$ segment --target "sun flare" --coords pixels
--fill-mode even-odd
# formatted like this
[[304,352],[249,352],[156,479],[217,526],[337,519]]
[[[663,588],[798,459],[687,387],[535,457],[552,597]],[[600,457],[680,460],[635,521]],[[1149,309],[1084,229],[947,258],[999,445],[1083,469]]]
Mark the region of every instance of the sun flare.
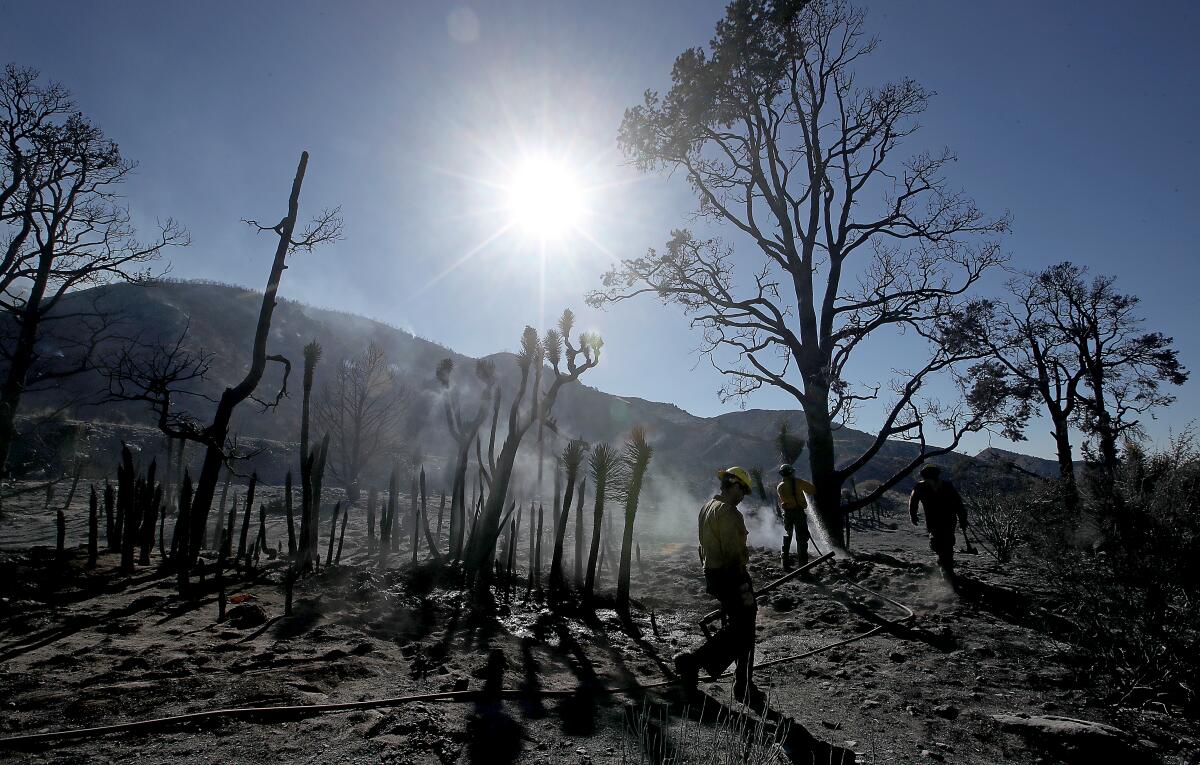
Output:
[[506,190],[508,211],[513,224],[528,236],[548,240],[556,240],[579,228],[585,213],[583,188],[569,166],[562,162],[543,157],[527,159],[515,169]]

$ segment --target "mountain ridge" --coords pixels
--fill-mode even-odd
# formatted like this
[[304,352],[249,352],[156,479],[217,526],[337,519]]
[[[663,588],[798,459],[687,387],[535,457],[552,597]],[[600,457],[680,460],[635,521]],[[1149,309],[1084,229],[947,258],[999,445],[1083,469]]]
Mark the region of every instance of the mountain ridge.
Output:
[[[607,393],[587,384],[586,378],[563,389],[554,415],[563,434],[593,442],[623,440],[634,425],[643,425],[656,449],[655,472],[703,489],[716,468],[736,463],[771,470],[777,461],[771,438],[783,418],[794,432],[803,434],[803,413],[797,410],[741,409],[709,417],[696,416],[676,404]],[[314,395],[318,395],[340,349],[348,357],[373,342],[381,346],[406,382],[415,390],[426,417],[418,439],[419,454],[445,458],[453,448],[442,422],[434,371],[440,359],[451,358],[456,364],[455,382],[464,388],[464,401],[471,401],[474,358],[390,324],[339,309],[320,308],[282,298],[276,306],[268,351],[285,355],[293,361],[292,393],[275,411],[265,413],[248,404],[239,409],[233,425],[240,434],[293,443],[299,430],[300,399],[295,390],[303,345],[314,339],[324,346],[324,360],[318,365]],[[62,310],[69,313],[76,302],[96,298],[135,327],[144,340],[173,339],[186,330],[190,347],[214,354],[209,378],[198,390],[213,398],[245,372],[262,293],[245,287],[204,282],[158,281],[142,285],[116,284],[97,287],[68,296]],[[147,425],[150,421],[144,404],[123,403],[78,407],[74,413],[78,419]],[[890,440],[858,477],[860,481],[884,479],[914,456],[916,445]],[[30,395],[29,408],[55,406],[65,396],[80,396],[103,382],[95,373],[71,378],[59,393]],[[835,436],[840,461],[856,456],[874,439],[874,435],[843,427]],[[515,389],[517,375],[515,356],[506,350],[483,357],[494,362],[505,393]],[[1038,474],[1053,472],[1054,462],[1020,454],[1022,466]],[[937,460],[954,468],[979,463],[970,456],[953,454]],[[259,387],[260,396],[274,390],[280,380],[270,368]],[[203,423],[211,411],[210,404],[194,412]],[[508,404],[507,398],[502,408],[501,437]],[[805,475],[808,468],[803,457],[798,468]],[[561,448],[561,438],[547,453]]]

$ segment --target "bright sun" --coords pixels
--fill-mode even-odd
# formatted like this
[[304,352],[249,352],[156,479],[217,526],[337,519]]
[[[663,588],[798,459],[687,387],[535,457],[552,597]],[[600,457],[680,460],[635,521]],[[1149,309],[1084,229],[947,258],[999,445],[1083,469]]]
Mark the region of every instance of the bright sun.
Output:
[[517,167],[506,190],[508,210],[513,223],[527,235],[544,240],[556,240],[579,228],[585,212],[582,187],[567,165],[549,158],[529,158]]

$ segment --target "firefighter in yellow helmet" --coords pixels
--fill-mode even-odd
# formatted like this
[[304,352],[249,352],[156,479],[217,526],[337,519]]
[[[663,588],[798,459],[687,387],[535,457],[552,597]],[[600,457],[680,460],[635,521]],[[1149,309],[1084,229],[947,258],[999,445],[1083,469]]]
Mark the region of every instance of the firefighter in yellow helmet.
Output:
[[686,688],[694,690],[701,667],[713,678],[722,674],[731,663],[736,663],[734,697],[752,704],[761,703],[764,694],[752,683],[751,672],[753,664],[757,606],[748,568],[747,532],[743,515],[736,507],[751,491],[751,477],[743,467],[732,467],[718,472],[720,491],[700,511],[698,525],[701,559],[703,563],[707,592],[718,600],[722,614],[722,628],[695,651],[684,651],[675,656],[676,671]]
[[806,480],[796,477],[794,467],[790,464],[782,464],[778,470],[782,479],[776,489],[784,527],[784,535],[781,556],[781,565],[785,572],[792,569],[791,544],[794,533],[796,539],[798,561],[800,566],[806,565],[808,558],[809,535],[806,512],[807,502],[806,495],[815,493],[815,486]]

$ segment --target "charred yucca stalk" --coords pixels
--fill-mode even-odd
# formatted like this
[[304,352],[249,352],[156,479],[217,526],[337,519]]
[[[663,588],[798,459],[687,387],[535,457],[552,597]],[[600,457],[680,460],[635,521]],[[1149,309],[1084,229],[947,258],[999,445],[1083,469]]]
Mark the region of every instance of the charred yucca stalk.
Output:
[[342,514],[339,537],[336,554],[333,561],[335,565],[340,565],[340,561],[344,544],[344,541],[348,518],[351,507],[349,504]]
[[429,524],[428,509],[426,476],[424,468],[422,465],[419,475],[420,501],[420,510],[421,526],[432,558],[440,558],[441,554],[437,544],[437,538],[433,535]]
[[374,553],[375,543],[376,510],[378,499],[378,494],[375,488],[368,489],[368,496],[366,516],[367,524],[367,553]]
[[302,381],[302,402],[299,453],[300,458],[301,508],[299,554],[302,561],[298,574],[307,571],[316,552],[316,539],[319,533],[316,527],[313,510],[314,505],[319,508],[319,498],[313,498],[314,481],[313,476],[321,456],[320,449],[310,449],[311,396],[316,365],[319,361],[322,353],[321,347],[315,340],[305,345],[303,351],[304,369]]
[[326,556],[326,566],[332,565],[333,559],[334,544],[337,536],[337,525],[341,508],[341,502],[339,501],[334,504]]
[[411,541],[412,565],[417,563],[420,541],[420,537],[419,533],[420,527],[420,510],[418,494],[418,484],[417,479],[414,475],[410,485],[410,499]]
[[65,513],[59,508],[56,512],[56,554],[59,559],[63,558],[65,553],[65,547],[66,525]]
[[453,471],[449,528],[448,556],[456,562],[462,558],[467,537],[468,515],[473,514],[476,503],[475,490],[469,506],[467,502],[467,476],[471,447],[487,415],[488,405],[499,397],[494,365],[489,361],[478,361],[475,370],[476,376],[485,387],[473,415],[467,416],[462,410],[457,391],[451,382],[455,363],[450,359],[443,359],[436,368],[436,378],[444,390],[444,412],[450,433],[457,447]]
[[[164,565],[169,561],[165,547],[166,543],[166,532],[165,528],[167,513],[164,494],[164,503],[160,510],[158,517],[158,543],[160,559],[161,564]],[[215,534],[219,540],[220,521],[220,517],[218,517]]]
[[164,488],[161,483],[151,490],[147,487],[146,492],[149,497],[147,504],[143,512],[143,524],[141,534],[139,564],[144,565],[150,565],[150,554],[154,546],[156,528],[161,528],[160,521],[165,515],[164,494]]
[[115,551],[119,549],[119,533],[117,529],[115,510],[115,493],[112,486],[106,478],[105,482],[104,499],[106,526],[106,545],[108,550]]
[[439,506],[438,515],[436,534],[436,539],[441,539],[444,512],[446,504],[446,495],[444,491],[441,494],[441,498]]
[[541,586],[541,578],[542,546],[544,518],[544,506],[539,504],[534,562],[533,571],[534,587],[540,591]]
[[562,456],[562,464],[565,475],[565,490],[562,496],[562,503],[555,527],[555,537],[549,582],[552,591],[562,591],[565,587],[565,577],[563,566],[565,535],[568,524],[570,507],[574,498],[575,487],[586,451],[586,444],[578,440],[572,440],[567,445]]
[[628,481],[625,491],[625,521],[617,586],[617,612],[627,619],[629,615],[630,585],[630,571],[633,541],[634,524],[641,490],[653,450],[647,442],[644,429],[639,426],[634,428],[630,440],[626,443],[623,458],[628,474]]
[[236,491],[226,520],[225,529],[221,545],[223,554],[227,560],[232,554],[232,542],[239,499]]
[[[190,522],[190,512],[193,494],[193,487],[190,473],[185,470],[183,475],[176,523],[174,535],[176,539],[172,546],[178,551],[175,557],[177,582],[180,595],[186,597],[189,593],[189,566],[186,552],[189,548]],[[222,601],[222,615],[224,609]]]
[[252,473],[246,496],[243,517],[240,535],[237,555],[235,559],[235,563],[244,559],[246,564],[250,562],[247,548],[248,536],[257,481],[257,473]]
[[155,529],[158,524],[159,508],[162,502],[162,485],[155,486],[156,472],[156,462],[152,460],[144,482],[139,481],[138,485],[139,489],[135,498],[138,508],[135,514],[139,519],[139,527],[137,531],[139,552],[139,565],[150,565],[150,552],[153,547]]
[[231,549],[232,520],[236,511],[237,499],[236,493],[229,514],[230,521],[218,543],[218,558],[216,566],[216,581],[218,593],[218,622],[225,621],[226,606],[225,571]]
[[391,537],[392,519],[395,515],[398,498],[399,465],[395,463],[389,477],[388,490],[388,496],[383,508],[380,521],[379,550],[379,568],[386,568],[391,545],[390,541]]
[[117,511],[118,544],[121,552],[121,571],[128,572],[133,570],[136,520],[135,515],[136,478],[132,458],[132,454],[127,445],[122,444],[122,459],[118,472]]
[[615,477],[613,473],[619,469],[620,461],[616,452],[609,444],[602,443],[595,447],[592,453],[589,466],[594,485],[594,500],[592,534],[584,589],[585,595],[590,597],[594,592],[601,546],[601,534],[604,515],[604,508],[611,480]]
[[505,583],[506,598],[511,596],[513,572],[521,518],[523,510],[523,506],[518,506],[515,518],[510,521],[509,525],[506,548]]
[[530,504],[529,529],[529,534],[527,566],[527,580],[526,599],[528,599],[534,587],[536,543],[536,527],[534,509],[532,500]]
[[576,506],[575,525],[574,574],[573,578],[576,588],[584,583],[584,568],[585,523],[583,513],[586,489],[586,475],[580,476],[576,497]]
[[[598,364],[602,343],[599,337],[590,333],[582,333],[574,343],[571,339],[574,317],[569,311],[564,311],[557,334],[565,351],[560,358],[553,358],[547,351],[548,344],[539,338],[536,330],[528,327],[522,338],[522,348],[517,360],[521,378],[509,415],[508,431],[498,455],[491,479],[491,489],[480,515],[481,533],[475,534],[479,545],[470,551],[466,563],[467,573],[474,578],[476,597],[483,597],[487,590],[487,576],[495,547],[485,543],[498,537],[520,445],[525,435],[534,424],[546,424],[562,387],[577,381],[581,375]],[[544,366],[543,359],[550,360],[553,378],[543,396],[538,390],[540,377]],[[534,378],[533,401],[526,403],[523,399],[532,373]],[[566,372],[559,367],[565,362]]]
[[302,565],[298,573],[303,573],[311,568],[314,563],[319,563],[319,512],[324,474],[327,461],[330,438],[328,434],[322,440],[321,444],[309,452],[302,465],[301,476],[302,489],[301,494],[302,504],[299,548]]
[[221,532],[224,526],[228,494],[232,476],[230,471],[226,468],[222,488],[221,496],[217,513],[214,521],[213,536],[213,543],[215,548],[221,544],[222,536]]
[[284,502],[286,517],[288,536],[288,553],[289,557],[295,557],[296,551],[296,533],[294,520],[292,482],[293,484],[292,472],[288,471],[285,479]]
[[99,499],[94,482],[90,487],[89,504],[89,516],[87,545],[88,553],[88,567],[93,568],[97,565],[98,555],[98,531]]
[[267,534],[266,519],[267,514],[265,505],[260,504],[259,515],[259,525],[258,534],[256,540],[256,552],[265,555],[269,545],[269,542]]

